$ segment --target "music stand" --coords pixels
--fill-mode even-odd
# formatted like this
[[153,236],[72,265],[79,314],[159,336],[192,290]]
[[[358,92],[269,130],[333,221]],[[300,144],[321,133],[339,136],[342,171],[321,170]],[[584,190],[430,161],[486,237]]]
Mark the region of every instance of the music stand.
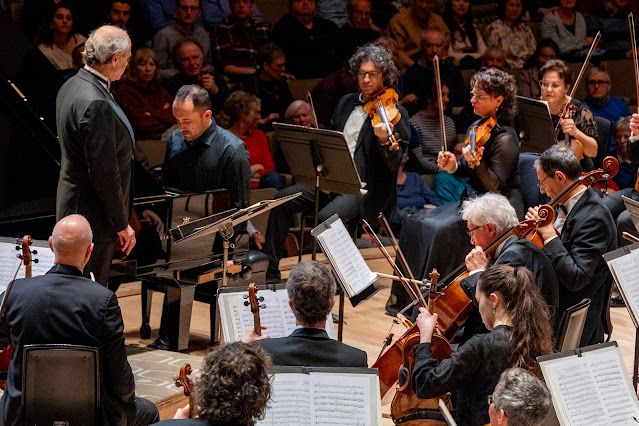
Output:
[[546,101],[517,96],[518,115],[515,118],[515,124],[521,143],[520,152],[526,152],[541,153],[551,146],[557,143],[557,137],[552,122],[550,111]]
[[[360,178],[343,133],[329,130],[317,129],[280,123],[273,123],[279,141],[291,172],[298,184],[314,188],[315,193],[314,210],[314,228],[318,226],[319,196],[320,190],[324,190],[344,194],[361,195],[362,183]],[[314,239],[311,259],[316,260],[317,244]]]

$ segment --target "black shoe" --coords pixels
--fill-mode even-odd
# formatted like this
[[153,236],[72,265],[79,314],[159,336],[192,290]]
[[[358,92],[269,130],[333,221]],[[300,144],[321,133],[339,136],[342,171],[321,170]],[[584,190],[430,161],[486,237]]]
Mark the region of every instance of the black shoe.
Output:
[[155,341],[145,347],[148,349],[167,350],[169,350],[169,341],[168,336],[164,336],[160,335]]
[[621,293],[620,293],[615,296],[611,297],[610,304],[611,307],[625,307],[626,305]]
[[266,279],[265,277],[266,284],[277,284],[281,283],[281,276],[279,271],[275,272],[270,272],[272,271],[267,270],[266,275]]

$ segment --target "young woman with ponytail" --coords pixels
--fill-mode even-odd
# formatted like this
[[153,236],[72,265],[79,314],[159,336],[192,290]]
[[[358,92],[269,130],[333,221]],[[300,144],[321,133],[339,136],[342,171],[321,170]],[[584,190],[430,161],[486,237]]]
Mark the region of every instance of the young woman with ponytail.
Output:
[[487,269],[481,274],[476,289],[478,308],[483,322],[490,332],[472,337],[449,358],[439,364],[432,356],[430,343],[437,320],[437,314],[431,315],[423,307],[416,321],[420,331],[420,343],[414,347],[416,360],[412,378],[416,395],[421,398],[432,398],[447,392],[456,393],[455,418],[457,423],[467,425],[484,425],[490,422],[486,401],[487,396],[492,394],[502,372],[511,367],[520,367],[530,371],[541,378],[541,372],[535,358],[553,352],[553,341],[549,310],[535,283],[532,273],[524,267],[514,267],[503,265],[495,265]]

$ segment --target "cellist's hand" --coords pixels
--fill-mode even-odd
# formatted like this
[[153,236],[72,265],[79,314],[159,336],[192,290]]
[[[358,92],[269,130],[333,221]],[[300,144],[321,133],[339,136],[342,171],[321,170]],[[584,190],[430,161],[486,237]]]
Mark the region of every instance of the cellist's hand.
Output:
[[[257,340],[267,339],[271,337],[268,335],[264,335],[258,336],[255,332],[253,328],[254,327],[250,327],[245,333],[241,339],[242,343],[250,343]],[[265,326],[261,325],[261,330],[265,330],[268,328]]]
[[525,215],[525,219],[528,220],[539,220],[540,218],[538,213],[539,209],[539,206],[535,206],[529,208]]
[[490,259],[483,250],[481,246],[477,246],[466,256],[465,261],[468,271],[471,272],[477,270],[484,270],[489,266]]
[[451,152],[447,151],[440,151],[438,155],[437,162],[438,167],[442,169],[451,174],[457,170],[457,160],[455,154]]
[[484,146],[476,147],[474,157],[472,151],[470,145],[466,145],[462,150],[462,154],[471,168],[473,168],[480,163],[481,159],[483,158]]
[[[554,236],[558,235],[556,230],[554,228],[553,223],[549,224],[549,225],[537,228],[537,230],[544,242]],[[535,207],[530,207],[527,212],[525,216],[525,220],[540,220],[540,217],[538,213],[539,209],[539,205]]]
[[437,323],[438,316],[436,313],[431,315],[426,308],[420,307],[419,309],[420,313],[416,319],[416,323],[420,331],[420,343],[430,343],[432,340],[432,336]]

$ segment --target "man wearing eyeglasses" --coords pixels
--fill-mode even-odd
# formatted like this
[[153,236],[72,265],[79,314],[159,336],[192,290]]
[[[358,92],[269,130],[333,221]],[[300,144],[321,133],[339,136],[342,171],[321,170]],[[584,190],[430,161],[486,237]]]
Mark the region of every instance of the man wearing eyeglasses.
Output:
[[154,39],[153,48],[156,55],[158,68],[163,79],[167,79],[177,74],[178,70],[173,60],[175,46],[183,39],[191,39],[196,40],[201,48],[204,55],[204,65],[209,67],[212,63],[212,59],[210,41],[210,36],[202,27],[196,24],[200,16],[200,0],[177,0],[176,7],[176,23],[164,28],[157,33]]

